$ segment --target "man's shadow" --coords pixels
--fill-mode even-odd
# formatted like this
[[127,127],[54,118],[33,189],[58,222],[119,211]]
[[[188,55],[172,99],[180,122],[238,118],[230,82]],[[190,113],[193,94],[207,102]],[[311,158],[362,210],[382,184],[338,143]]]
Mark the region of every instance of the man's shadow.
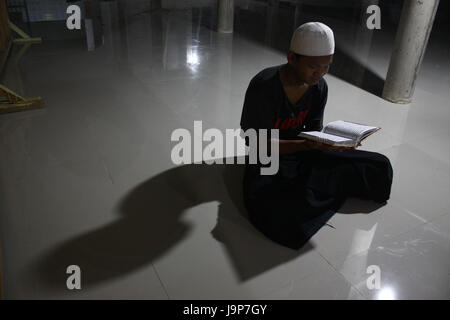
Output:
[[66,281],[69,275],[65,272],[69,265],[78,265],[82,272],[83,288],[90,287],[117,278],[144,267],[158,259],[185,238],[190,230],[191,226],[182,221],[182,215],[185,210],[207,202],[219,201],[217,224],[211,232],[214,238],[223,243],[240,280],[245,281],[288,261],[295,259],[313,248],[309,242],[298,251],[278,245],[266,238],[250,224],[247,218],[242,197],[242,184],[244,164],[237,164],[235,157],[234,164],[192,164],[175,167],[153,177],[132,189],[118,204],[120,216],[116,221],[85,233],[64,242],[43,255],[32,265],[32,275],[34,279],[39,278],[47,289],[60,290],[67,290]]

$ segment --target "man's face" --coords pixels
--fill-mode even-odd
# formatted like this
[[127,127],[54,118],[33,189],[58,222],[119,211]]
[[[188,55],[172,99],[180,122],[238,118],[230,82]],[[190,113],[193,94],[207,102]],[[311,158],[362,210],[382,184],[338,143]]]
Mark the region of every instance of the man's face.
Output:
[[311,85],[317,84],[319,81],[328,71],[333,59],[333,55],[323,56],[305,56],[297,57],[293,52],[289,52],[288,57],[288,63],[292,66],[296,73],[299,80]]

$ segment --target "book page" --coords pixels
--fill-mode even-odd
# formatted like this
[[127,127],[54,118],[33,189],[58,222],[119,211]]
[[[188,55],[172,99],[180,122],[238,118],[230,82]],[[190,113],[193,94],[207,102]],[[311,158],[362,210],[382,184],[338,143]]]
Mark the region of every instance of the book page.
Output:
[[339,121],[334,121],[327,124],[323,131],[325,133],[342,136],[356,141],[361,140],[364,136],[369,134],[379,129],[378,127],[363,125],[345,121],[341,120],[337,120]]
[[332,145],[336,145],[351,146],[355,145],[355,141],[352,139],[347,138],[340,136],[330,134],[317,131],[310,131],[308,132],[303,132],[299,134],[299,137],[303,137],[312,140],[321,142]]

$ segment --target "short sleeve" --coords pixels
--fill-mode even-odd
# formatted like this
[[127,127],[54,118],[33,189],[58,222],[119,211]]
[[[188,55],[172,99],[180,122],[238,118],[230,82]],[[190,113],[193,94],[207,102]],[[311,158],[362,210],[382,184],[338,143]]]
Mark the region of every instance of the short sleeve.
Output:
[[305,124],[305,131],[321,131],[323,128],[323,121],[325,106],[327,101],[328,91],[327,83],[323,80],[322,85],[318,89],[316,93],[316,97],[314,99],[313,106]]
[[276,112],[274,106],[271,106],[269,97],[266,93],[271,90],[265,90],[252,79],[246,92],[244,102],[240,124],[243,131],[252,128],[257,130],[260,129],[272,129],[276,119]]

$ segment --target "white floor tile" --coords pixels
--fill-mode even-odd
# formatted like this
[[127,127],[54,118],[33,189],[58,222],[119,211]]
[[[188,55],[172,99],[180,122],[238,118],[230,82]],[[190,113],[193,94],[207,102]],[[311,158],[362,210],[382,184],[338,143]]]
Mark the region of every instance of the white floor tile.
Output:
[[392,187],[391,198],[407,211],[428,221],[449,212],[450,204],[450,200],[448,196],[450,192],[450,167],[445,163],[420,150],[414,146],[406,143],[382,151],[391,161],[394,171],[393,183]]
[[[450,240],[448,231],[449,215],[445,215],[435,221],[435,223],[422,225],[397,237],[382,245],[347,259],[340,271],[357,289],[370,299],[448,299],[450,294],[448,272],[449,268]],[[369,278],[373,274],[367,272],[367,268],[372,265],[379,266],[381,277],[380,288],[369,289],[366,282],[373,283]],[[443,226],[438,228],[436,224]]]
[[375,203],[354,199],[349,199],[334,217],[328,221],[328,225],[324,227],[313,237],[312,241],[320,254],[338,270],[341,266],[345,259],[354,255],[376,247],[382,243],[390,240],[396,236],[412,229],[424,223],[424,222],[417,218],[412,216],[394,202],[389,199],[387,205],[380,207]]

